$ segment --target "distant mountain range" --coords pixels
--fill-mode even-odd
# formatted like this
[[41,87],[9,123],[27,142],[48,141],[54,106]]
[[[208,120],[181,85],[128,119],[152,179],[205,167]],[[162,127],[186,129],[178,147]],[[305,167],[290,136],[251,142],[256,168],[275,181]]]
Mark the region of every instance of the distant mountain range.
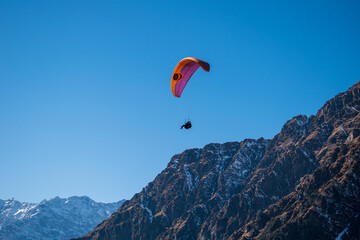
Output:
[[52,240],[59,239],[67,239],[82,236],[94,228],[98,224],[107,218],[120,207],[124,200],[117,202],[108,204],[96,202],[85,196],[83,197],[78,197],[62,198],[56,197],[52,199],[43,201],[39,203],[22,203],[14,199],[6,200],[0,200],[0,240],[25,240],[30,239],[35,240],[47,239]]
[[125,202],[110,218],[100,224],[92,231],[79,239],[97,239],[101,240],[128,239],[182,239],[186,240],[197,239],[322,239],[360,239],[360,81],[344,93],[339,94],[329,101],[313,116],[298,115],[286,122],[280,133],[270,140],[262,139],[247,139],[241,142],[230,142],[222,144],[210,144],[200,149],[190,149],[173,156],[167,167],[150,183],[130,200]]

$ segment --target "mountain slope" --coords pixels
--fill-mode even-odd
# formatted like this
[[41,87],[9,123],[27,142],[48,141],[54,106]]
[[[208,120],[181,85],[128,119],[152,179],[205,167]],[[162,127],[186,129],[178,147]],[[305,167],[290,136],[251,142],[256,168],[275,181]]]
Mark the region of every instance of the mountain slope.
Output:
[[72,197],[65,199],[57,197],[52,199],[43,201],[37,204],[33,203],[21,203],[13,199],[4,201],[0,199],[0,239],[8,240],[23,239],[67,239],[80,236],[86,233],[92,229],[98,224],[110,216],[124,201],[106,204],[96,202],[87,197]]
[[146,239],[165,238],[167,233],[169,237],[182,236],[187,239],[194,238],[192,232],[199,228],[201,224],[212,212],[217,211],[225,204],[226,200],[236,192],[238,187],[258,163],[265,151],[268,141],[264,139],[246,140],[241,143],[237,142],[221,144],[210,144],[201,149],[191,149],[173,157],[165,170],[155,178],[156,179],[129,201],[125,202],[109,219],[99,226],[86,238],[111,239]]
[[165,170],[160,173],[149,185],[118,209],[110,218],[99,225],[91,232],[80,239],[306,239],[316,236],[317,239],[333,239],[337,237],[359,239],[359,180],[360,88],[359,82],[347,91],[336,96],[325,104],[315,116],[299,115],[288,121],[283,127],[280,133],[271,140],[260,139],[256,140],[247,139],[241,142],[234,142],[222,144],[210,144],[201,149],[190,149],[173,157]]
[[[359,128],[359,114],[360,99],[359,82],[357,84],[344,93],[338,95],[329,101],[320,109],[316,115],[308,118],[302,115],[299,123],[299,116],[287,122],[280,133],[273,139],[271,144],[256,170],[248,180],[242,184],[242,191],[235,197],[229,200],[228,204],[219,212],[219,216],[216,220],[209,224],[205,223],[201,235],[213,239],[228,239],[234,232],[259,214],[269,206],[278,201],[271,202],[272,198],[281,198],[293,192],[296,194],[296,186],[300,179],[307,174],[313,173],[315,169],[323,168],[326,163],[326,159],[332,159],[334,149],[352,141],[358,136]],[[233,206],[237,206],[235,212]],[[259,192],[263,192],[259,196]],[[352,204],[356,204],[353,200]]]

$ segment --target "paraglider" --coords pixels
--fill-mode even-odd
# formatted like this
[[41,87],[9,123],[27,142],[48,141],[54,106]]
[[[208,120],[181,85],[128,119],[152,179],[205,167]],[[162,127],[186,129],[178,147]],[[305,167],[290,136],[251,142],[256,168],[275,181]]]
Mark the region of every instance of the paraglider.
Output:
[[[185,87],[192,76],[199,67],[201,67],[204,71],[208,72],[210,71],[210,67],[209,63],[206,62],[196,58],[191,57],[187,57],[187,58],[182,59],[177,65],[174,70],[172,77],[171,84],[171,89],[174,96],[180,98],[181,95]],[[183,129],[184,128],[188,130],[192,127],[192,125],[190,121],[188,121],[179,128]]]
[[193,57],[189,57],[182,59],[176,66],[172,76],[171,85],[172,92],[175,97],[180,97],[183,91],[189,80],[196,70],[201,66],[204,71],[209,72],[210,70],[210,66],[208,63]]
[[181,129],[186,128],[184,129],[189,129],[193,126],[192,125],[190,121],[188,121],[179,128]]

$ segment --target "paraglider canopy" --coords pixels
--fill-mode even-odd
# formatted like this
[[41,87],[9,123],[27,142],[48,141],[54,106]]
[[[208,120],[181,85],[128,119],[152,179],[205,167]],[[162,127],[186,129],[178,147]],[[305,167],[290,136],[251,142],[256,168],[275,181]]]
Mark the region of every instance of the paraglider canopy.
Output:
[[172,92],[175,97],[180,97],[185,87],[189,80],[196,70],[200,67],[205,71],[209,72],[210,68],[210,66],[208,63],[193,57],[189,57],[182,59],[176,66],[172,76],[171,85]]

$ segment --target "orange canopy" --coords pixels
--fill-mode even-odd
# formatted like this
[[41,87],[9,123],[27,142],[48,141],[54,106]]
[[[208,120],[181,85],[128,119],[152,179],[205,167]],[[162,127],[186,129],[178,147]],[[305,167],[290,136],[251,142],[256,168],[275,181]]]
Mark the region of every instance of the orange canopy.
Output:
[[180,97],[184,88],[195,71],[201,66],[203,70],[209,72],[210,68],[210,66],[208,63],[193,57],[189,57],[182,59],[176,66],[172,76],[171,85],[172,92],[175,97]]

